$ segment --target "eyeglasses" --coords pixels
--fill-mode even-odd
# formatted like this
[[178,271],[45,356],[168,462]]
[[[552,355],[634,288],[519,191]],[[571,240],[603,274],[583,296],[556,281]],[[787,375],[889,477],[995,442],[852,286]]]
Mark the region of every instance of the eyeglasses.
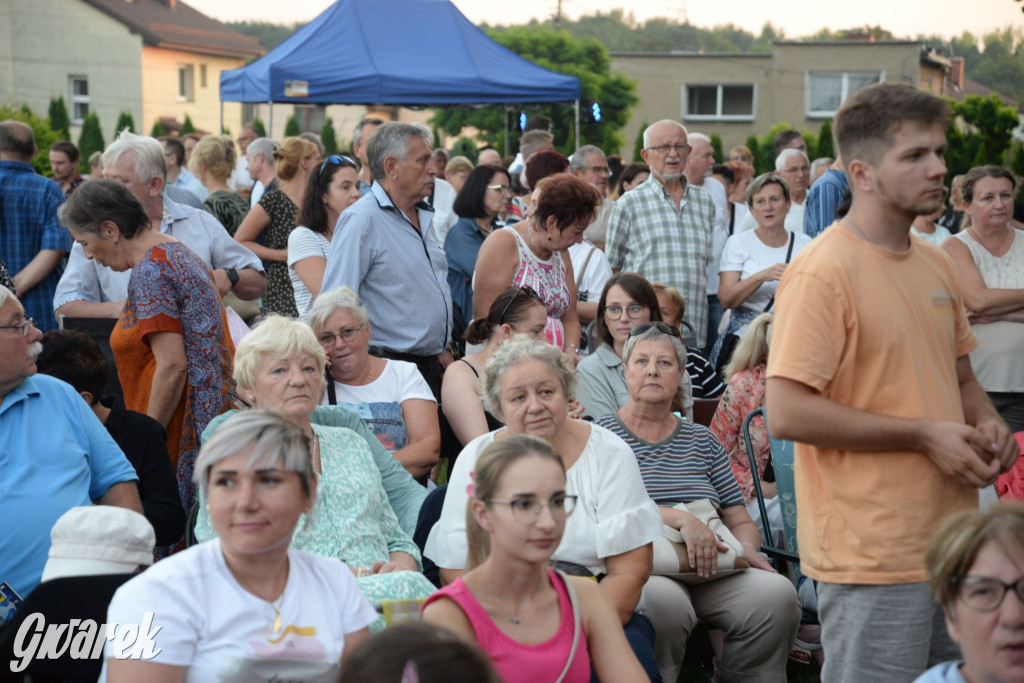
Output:
[[652,329],[656,329],[662,333],[677,337],[681,337],[679,330],[663,322],[656,321],[642,323],[631,329],[629,337],[642,335]]
[[984,612],[992,612],[1000,607],[1007,593],[1011,589],[1015,591],[1019,600],[1024,604],[1024,577],[1013,583],[1005,583],[997,579],[983,576],[960,576],[953,580],[959,596],[965,605],[977,611]]
[[339,338],[346,343],[351,343],[356,337],[363,326],[361,324],[359,327],[347,328],[341,330],[336,334],[331,332],[327,332],[319,336],[318,340],[322,346],[327,347],[333,346]]
[[521,293],[537,301],[542,302],[540,297],[534,289],[526,285],[522,285],[503,308],[498,319],[498,325],[501,325],[505,323],[505,317],[509,309],[519,296]]
[[536,523],[545,507],[549,509],[554,520],[558,522],[565,521],[575,508],[578,496],[572,495],[557,495],[547,502],[543,503],[533,498],[520,498],[511,500],[491,499],[484,499],[487,504],[499,503],[509,505],[512,511],[513,518],[518,522],[525,525],[531,525]]
[[605,307],[604,312],[606,317],[612,320],[619,320],[622,316],[624,310],[629,319],[638,319],[648,307],[643,304],[631,304],[624,309],[619,306],[609,306]]
[[679,143],[675,144],[666,144],[649,147],[648,150],[656,152],[660,154],[667,154],[670,150],[680,154],[688,151],[691,149],[690,145],[683,143]]
[[30,327],[35,329],[36,325],[34,321],[31,317],[25,317],[23,322],[15,325],[0,326],[0,329],[18,329],[23,337],[28,335]]
[[502,185],[499,184],[495,185],[487,185],[485,188],[498,191],[503,194],[513,195],[511,187],[507,185]]
[[332,165],[340,165],[346,162],[354,166],[356,166],[355,162],[349,157],[342,155],[331,155],[324,160],[320,167],[316,178],[319,180],[328,163]]
[[610,177],[612,175],[612,171],[606,166],[591,166],[586,169],[596,174],[601,174],[606,175]]
[[735,155],[730,158],[730,161],[736,162],[740,162],[749,163],[752,161],[752,157],[750,155],[743,154],[739,155]]

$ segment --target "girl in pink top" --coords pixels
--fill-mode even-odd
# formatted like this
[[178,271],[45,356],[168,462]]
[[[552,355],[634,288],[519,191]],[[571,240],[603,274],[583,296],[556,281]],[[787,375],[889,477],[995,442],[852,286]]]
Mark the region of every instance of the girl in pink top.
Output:
[[[644,680],[648,678],[627,643],[617,615],[594,581],[565,576],[546,567],[561,539],[567,516],[572,512],[577,497],[566,494],[563,462],[546,441],[524,435],[513,435],[490,444],[478,459],[467,511],[469,555],[466,573],[435,594],[425,603],[422,620],[446,627],[487,652],[505,683],[530,682],[586,683],[591,678],[591,668],[604,683]],[[577,627],[570,593],[575,592],[580,620]]]

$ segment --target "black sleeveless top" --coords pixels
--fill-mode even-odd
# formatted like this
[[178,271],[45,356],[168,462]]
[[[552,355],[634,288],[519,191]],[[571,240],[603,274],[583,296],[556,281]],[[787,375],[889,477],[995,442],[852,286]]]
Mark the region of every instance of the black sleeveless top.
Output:
[[[489,433],[505,426],[503,422],[494,417],[490,412],[485,409],[485,417]],[[479,379],[479,375],[476,369],[464,359],[459,359],[459,362],[463,362],[470,368],[474,375]]]

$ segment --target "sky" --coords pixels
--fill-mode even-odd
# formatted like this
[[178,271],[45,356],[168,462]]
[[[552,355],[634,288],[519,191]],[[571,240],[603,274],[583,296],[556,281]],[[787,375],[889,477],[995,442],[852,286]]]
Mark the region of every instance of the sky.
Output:
[[[825,27],[835,30],[865,25],[879,25],[901,37],[911,37],[917,34],[955,36],[966,30],[978,35],[1009,26],[1024,28],[1024,18],[1020,4],[1011,0],[930,0],[926,3],[907,0],[808,1],[804,0],[730,0],[726,2],[715,0],[561,0],[563,16],[574,19],[586,14],[627,6],[639,22],[654,17],[666,17],[680,21],[687,19],[696,26],[707,27],[732,23],[757,35],[766,21],[784,30],[787,37],[794,38],[811,34]],[[311,20],[331,4],[333,0],[182,0],[207,14],[222,21],[257,20],[285,23]],[[527,23],[531,18],[543,19],[555,15],[559,0],[454,0],[454,4],[474,23],[505,24]]]

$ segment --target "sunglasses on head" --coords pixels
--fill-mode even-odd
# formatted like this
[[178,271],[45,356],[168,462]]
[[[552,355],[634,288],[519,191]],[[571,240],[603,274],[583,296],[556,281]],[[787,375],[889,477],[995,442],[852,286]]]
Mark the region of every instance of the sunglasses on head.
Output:
[[657,321],[643,323],[636,326],[631,329],[629,336],[632,337],[641,335],[652,329],[656,329],[662,333],[681,338],[680,331],[665,323]]
[[357,165],[352,159],[347,156],[341,155],[331,155],[324,159],[318,171],[317,178],[319,180],[328,164],[335,165],[341,165],[346,162],[354,167]]
[[505,317],[512,304],[516,301],[520,294],[524,294],[530,298],[538,301],[542,301],[534,289],[526,285],[522,285],[516,292],[507,303],[502,310],[498,320],[498,325],[501,325],[505,323]]

